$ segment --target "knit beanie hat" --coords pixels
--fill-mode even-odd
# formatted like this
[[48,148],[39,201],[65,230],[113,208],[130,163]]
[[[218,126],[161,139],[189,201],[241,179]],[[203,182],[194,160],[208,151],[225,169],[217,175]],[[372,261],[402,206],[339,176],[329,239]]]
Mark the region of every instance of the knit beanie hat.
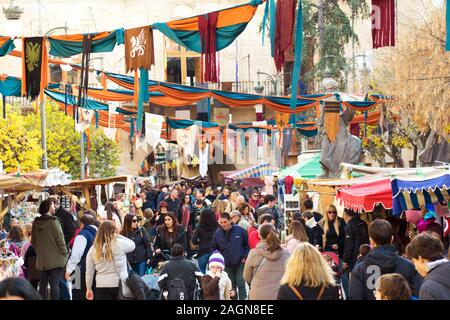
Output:
[[208,267],[215,265],[213,266],[218,266],[222,268],[223,271],[225,269],[225,265],[224,258],[218,251],[216,251],[210,256],[208,264],[210,266]]
[[160,208],[165,207],[167,208],[168,206],[167,202],[163,201],[161,201],[159,205]]

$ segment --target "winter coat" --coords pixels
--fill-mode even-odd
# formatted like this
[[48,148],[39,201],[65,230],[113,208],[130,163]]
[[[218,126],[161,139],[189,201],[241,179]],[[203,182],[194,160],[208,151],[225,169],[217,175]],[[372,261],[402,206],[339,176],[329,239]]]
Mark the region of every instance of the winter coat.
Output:
[[[296,287],[296,288],[302,296],[304,300],[317,300],[321,289],[321,287],[314,288],[301,285]],[[278,292],[277,300],[300,300],[293,291],[287,284],[282,284]],[[325,288],[322,296],[320,300],[339,300],[339,287],[335,286],[330,286]]]
[[194,227],[196,222],[196,215],[193,207],[190,204],[186,206],[184,205],[180,205],[178,213],[178,221],[181,225],[183,221],[183,211],[187,211],[186,212],[188,216],[188,220],[185,227],[190,226]]
[[55,216],[59,218],[62,223],[62,228],[66,245],[70,245],[69,244],[73,237],[74,238],[77,228],[76,223],[72,214],[61,206],[60,206],[56,212],[55,211]]
[[216,232],[217,228],[218,227],[214,227],[210,229],[206,229],[201,226],[194,231],[194,232],[191,240],[194,245],[198,245],[198,255],[199,257],[203,255],[211,253],[211,242],[215,232]]
[[362,221],[359,216],[355,216],[349,221],[345,227],[345,237],[344,252],[342,258],[344,262],[348,264],[351,270],[356,262],[359,255],[359,249],[360,245],[365,244],[369,244],[368,229],[366,222]]
[[265,242],[263,240],[256,248],[251,250],[245,263],[243,275],[244,280],[250,285],[249,300],[275,300],[280,286],[280,282],[285,270],[285,266],[286,262],[289,257],[289,252],[286,250],[281,248],[273,252],[267,251]]
[[183,256],[175,256],[168,262],[162,268],[158,282],[159,287],[164,290],[168,290],[171,281],[177,278],[182,279],[187,290],[191,294],[184,300],[192,300],[196,282],[196,279],[200,280],[200,278],[203,274],[199,270],[196,264],[192,261],[188,260]]
[[67,249],[61,224],[57,217],[48,215],[43,215],[34,219],[31,241],[37,256],[36,268],[40,271],[49,270],[57,268],[63,268],[67,261]]
[[[351,274],[349,286],[349,300],[375,300],[374,291],[374,285],[377,279],[373,277],[379,271],[378,275],[380,276],[385,274],[396,273],[403,275],[409,284],[413,295],[417,297],[422,283],[421,278],[415,269],[414,265],[408,260],[398,255],[398,254],[394,247],[390,245],[383,245],[374,248],[363,258],[361,262],[357,263]],[[374,269],[374,266],[379,266],[378,270]]]
[[252,249],[256,248],[256,247],[260,241],[260,239],[258,229],[254,228],[256,227],[251,227],[247,230],[248,234],[249,248]]
[[[95,273],[96,288],[114,288],[119,287],[119,280],[127,281],[128,275],[128,271],[126,254],[133,251],[135,248],[135,243],[131,240],[121,235],[118,235],[115,241],[111,244],[112,260],[108,261],[103,256],[100,260],[96,260],[96,251],[94,245],[89,249],[86,261],[86,287],[89,291],[92,287]],[[105,248],[103,248],[103,253],[105,253]]]
[[[201,287],[203,295],[202,296],[203,300],[230,300],[230,292],[232,288],[232,284],[230,279],[229,279],[227,274],[223,270],[221,277],[216,276],[212,274],[209,270],[208,273],[203,276],[201,280]],[[222,294],[223,299],[221,299],[221,291],[223,291]]]
[[211,244],[211,252],[218,250],[223,256],[225,260],[225,266],[239,266],[244,258],[246,258],[249,252],[249,245],[248,241],[247,232],[242,228],[238,226],[232,225],[230,229],[226,232],[221,228],[217,229],[213,237]]
[[299,244],[303,242],[299,240],[292,237],[292,235],[290,235],[286,238],[286,242],[285,247],[286,251],[290,254],[292,254]]
[[260,216],[264,214],[270,214],[275,220],[275,226],[277,229],[281,228],[281,227],[283,223],[283,218],[281,212],[275,207],[271,208],[266,205],[265,205],[263,206],[262,206],[256,210],[257,221],[259,221]]
[[[316,227],[314,244],[319,245],[323,252],[327,252],[331,251],[332,252],[338,253],[339,256],[342,257],[344,253],[345,239],[345,227],[346,225],[344,219],[337,217],[339,224],[339,236],[337,233],[334,226],[334,222],[329,224],[329,229],[326,236],[326,242],[324,247],[323,241],[324,225],[325,219],[320,220]],[[331,246],[335,244],[339,245],[337,252]],[[358,247],[358,254],[359,252],[359,245]]]
[[181,200],[180,199],[176,199],[174,200],[169,197],[166,201],[167,205],[167,209],[169,212],[173,212],[174,214],[178,214],[178,213],[180,209],[181,204]]
[[161,251],[168,250],[170,251],[175,243],[177,243],[183,246],[186,251],[187,248],[187,244],[186,235],[181,225],[178,225],[176,238],[174,242],[172,237],[168,237],[163,231],[163,227],[159,227],[157,230],[157,234],[155,240],[154,246],[154,250],[160,249]]
[[135,298],[135,300],[157,300],[158,296],[159,296],[159,292],[147,286],[143,279],[133,272],[128,278],[127,277],[126,283],[130,290],[133,294]]
[[429,263],[430,269],[427,275],[424,279],[422,285],[420,289],[419,296],[421,300],[450,300],[450,261],[444,259]]
[[135,249],[131,252],[127,254],[127,259],[130,264],[135,264],[152,258],[152,253],[151,244],[147,232],[142,228],[137,228],[128,238],[134,241],[135,245]]

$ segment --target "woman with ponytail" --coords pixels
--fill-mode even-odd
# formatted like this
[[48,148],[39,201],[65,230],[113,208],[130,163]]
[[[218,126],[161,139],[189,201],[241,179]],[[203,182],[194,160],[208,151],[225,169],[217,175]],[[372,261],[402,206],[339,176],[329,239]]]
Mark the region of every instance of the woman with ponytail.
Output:
[[285,264],[289,256],[289,252],[282,248],[280,240],[273,225],[270,224],[260,225],[259,232],[261,241],[256,248],[251,250],[245,263],[243,276],[245,281],[250,285],[249,300],[275,300],[280,286],[280,282],[285,270]]

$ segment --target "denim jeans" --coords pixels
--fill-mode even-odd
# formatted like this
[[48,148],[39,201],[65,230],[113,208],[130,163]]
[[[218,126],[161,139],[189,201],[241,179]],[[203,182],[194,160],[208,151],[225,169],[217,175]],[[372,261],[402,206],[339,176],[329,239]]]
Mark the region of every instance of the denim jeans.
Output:
[[208,253],[204,254],[198,258],[198,264],[200,271],[204,274],[207,272],[206,268],[208,264],[209,258],[211,255],[211,253]]
[[60,300],[60,283],[62,279],[63,275],[63,268],[56,268],[49,270],[41,271],[41,276],[39,286],[39,292],[45,301],[47,298],[47,287],[50,283],[50,292],[51,300]]
[[138,274],[139,278],[140,277],[144,276],[147,269],[147,265],[146,260],[144,260],[134,264],[130,264],[133,271]]
[[232,287],[235,291],[237,287],[238,292],[238,296],[239,300],[246,300],[247,296],[246,288],[244,278],[243,279],[244,264],[241,264],[237,266],[225,266],[225,271],[230,279],[232,283]]
[[70,300],[71,298],[69,289],[68,282],[63,279],[61,279],[59,286],[60,291],[60,295],[59,296],[60,300]]

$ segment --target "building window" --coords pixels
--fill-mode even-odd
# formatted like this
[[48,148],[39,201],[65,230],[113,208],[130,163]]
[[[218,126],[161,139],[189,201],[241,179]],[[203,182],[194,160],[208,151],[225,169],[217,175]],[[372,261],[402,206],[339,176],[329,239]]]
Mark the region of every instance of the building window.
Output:
[[201,82],[201,55],[198,53],[190,51],[167,38],[165,39],[166,59],[166,81],[171,82],[190,85],[195,85],[195,83]]

